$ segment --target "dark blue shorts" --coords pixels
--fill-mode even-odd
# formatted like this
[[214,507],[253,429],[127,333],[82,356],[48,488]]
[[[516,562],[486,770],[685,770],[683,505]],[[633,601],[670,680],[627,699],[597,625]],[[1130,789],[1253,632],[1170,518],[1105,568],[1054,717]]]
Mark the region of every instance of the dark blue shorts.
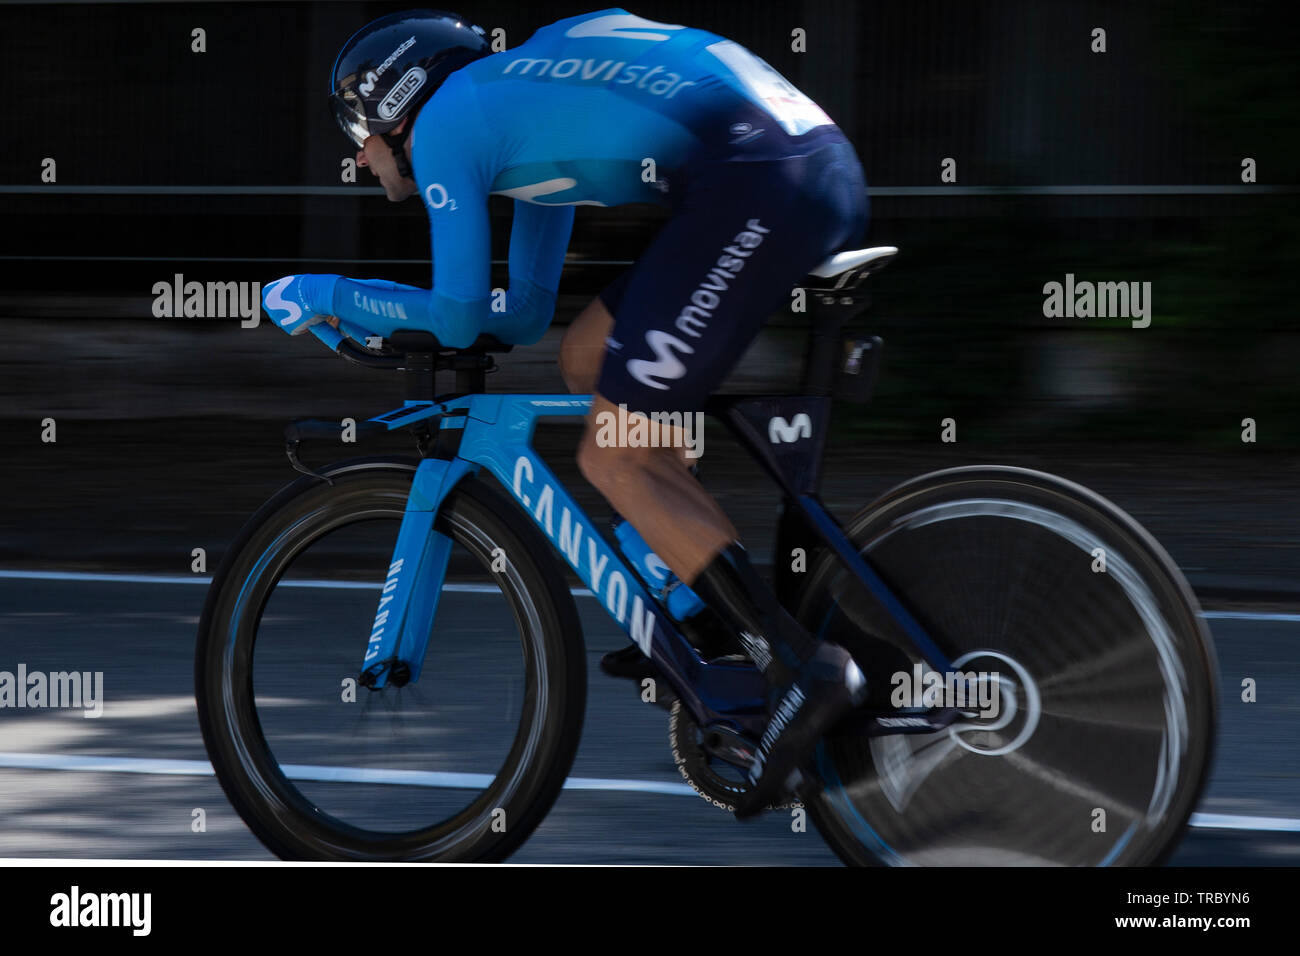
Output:
[[691,172],[673,213],[640,260],[599,296],[615,319],[596,390],[607,399],[636,412],[697,411],[729,374],[768,317],[789,305],[793,288],[809,271],[833,253],[859,244],[867,226],[868,208],[864,175],[852,146],[838,134],[808,154],[777,159],[715,161]]

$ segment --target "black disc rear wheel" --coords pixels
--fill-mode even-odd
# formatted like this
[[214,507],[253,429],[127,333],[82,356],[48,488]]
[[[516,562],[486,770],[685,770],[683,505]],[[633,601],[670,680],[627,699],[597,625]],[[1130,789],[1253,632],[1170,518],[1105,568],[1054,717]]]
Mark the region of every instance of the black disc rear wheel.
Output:
[[[1186,581],[1161,547],[1117,506],[1077,485],[1046,474],[1011,468],[962,468],[926,475],[902,485],[859,514],[845,532],[962,674],[979,676],[990,706],[966,701],[969,718],[940,733],[826,738],[816,756],[824,787],[809,809],[828,842],[847,863],[911,865],[1143,865],[1161,860],[1178,840],[1202,790],[1210,762],[1216,714],[1216,667],[1210,637]],[[798,617],[811,631],[848,647],[867,670],[875,702],[896,693],[892,705],[912,705],[917,663],[894,624],[856,590],[838,564],[825,559],[812,573]]]

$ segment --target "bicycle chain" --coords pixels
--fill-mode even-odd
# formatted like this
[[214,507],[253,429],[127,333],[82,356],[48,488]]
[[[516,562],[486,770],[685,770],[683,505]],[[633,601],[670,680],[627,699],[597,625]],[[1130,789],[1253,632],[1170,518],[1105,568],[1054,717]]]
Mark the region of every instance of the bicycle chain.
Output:
[[[708,759],[695,736],[699,726],[679,700],[674,702],[670,712],[669,735],[674,762],[682,776],[695,792],[712,805],[728,812],[734,812],[736,799],[748,792],[749,786],[726,779],[713,772],[708,763]],[[803,803],[795,801],[769,805],[765,810],[783,810],[801,808]]]

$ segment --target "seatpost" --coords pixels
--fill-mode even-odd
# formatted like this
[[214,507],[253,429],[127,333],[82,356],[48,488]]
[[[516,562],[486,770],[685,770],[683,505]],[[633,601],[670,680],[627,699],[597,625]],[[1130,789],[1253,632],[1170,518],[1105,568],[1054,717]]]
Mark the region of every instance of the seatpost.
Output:
[[480,394],[486,391],[486,372],[496,367],[494,359],[491,355],[481,351],[459,352],[451,357],[447,367],[454,370],[455,393],[460,394]]
[[834,391],[842,349],[843,330],[846,323],[865,309],[867,296],[812,291],[810,307],[812,327],[805,359],[803,393],[815,396],[830,396]]
[[479,394],[486,391],[485,376],[485,371],[481,364],[473,367],[460,367],[455,370],[455,392],[462,394]]
[[408,401],[430,401],[435,397],[434,354],[429,352],[408,352],[405,357],[403,365],[404,371],[404,398]]

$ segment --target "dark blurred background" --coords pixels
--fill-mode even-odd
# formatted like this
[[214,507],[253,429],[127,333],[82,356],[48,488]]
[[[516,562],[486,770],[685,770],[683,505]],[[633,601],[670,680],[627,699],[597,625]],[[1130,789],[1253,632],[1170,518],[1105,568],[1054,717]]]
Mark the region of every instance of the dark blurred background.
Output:
[[[1149,475],[1141,456],[1173,454],[1291,480],[1300,430],[1295,397],[1300,348],[1292,284],[1300,246],[1297,29],[1290,4],[957,2],[812,0],[803,3],[645,2],[634,13],[718,31],[755,50],[825,107],[856,143],[872,193],[870,243],[900,246],[897,263],[873,281],[875,303],[865,328],[886,338],[884,374],[873,405],[840,407],[835,457],[862,479],[917,452],[1033,463],[1050,450],[1088,465],[1109,454]],[[228,318],[155,318],[155,282],[265,282],[290,272],[332,272],[430,285],[428,224],[419,203],[388,204],[366,170],[343,182],[343,161],[354,154],[324,106],[335,51],[358,25],[402,5],[346,3],[52,3],[0,7],[9,148],[0,153],[0,197],[7,227],[0,236],[1,422],[8,499],[29,502],[0,529],[0,559],[82,557],[46,543],[80,501],[70,471],[95,465],[117,501],[144,487],[130,469],[200,467],[217,488],[187,486],[209,503],[229,486],[218,462],[249,452],[283,478],[277,440],[280,421],[298,415],[369,417],[392,405],[400,391],[387,374],[345,365],[316,344]],[[495,388],[563,390],[553,361],[564,324],[644,248],[665,214],[652,206],[579,210],[554,328],[541,345],[507,356]],[[1152,323],[1138,330],[1125,318],[1044,318],[1043,283],[1076,279],[1151,283]],[[738,391],[788,387],[798,381],[802,316],[775,315],[730,382]],[[587,9],[581,4],[483,2],[464,13],[515,47],[543,23]],[[503,285],[511,203],[493,197],[495,280]],[[153,496],[137,504],[143,514],[192,505]],[[958,444],[934,448],[945,417],[958,422]],[[37,441],[44,417],[60,423],[58,448]],[[956,160],[956,182],[940,181],[944,159]],[[1257,441],[1242,443],[1244,418],[1256,421]],[[104,510],[98,500],[85,500],[87,523]],[[1243,159],[1254,160],[1255,182],[1243,182]],[[1095,29],[1105,30],[1105,53],[1093,52]],[[23,519],[48,511],[44,531]],[[878,455],[860,467],[854,449]]]
[[[1293,4],[959,2],[822,0],[802,3],[643,2],[634,13],[719,31],[758,52],[826,108],[857,146],[870,185],[873,221],[867,242],[902,247],[897,264],[876,283],[875,325],[891,350],[869,433],[930,440],[941,417],[953,415],[969,439],[1134,439],[1239,446],[1242,417],[1257,419],[1261,447],[1295,446],[1300,437],[1293,396],[1299,348],[1291,282],[1300,247],[1297,163],[1297,30]],[[9,148],[0,155],[0,196],[7,226],[0,241],[0,314],[7,340],[0,404],[7,416],[129,417],[336,411],[321,376],[386,398],[390,383],[341,366],[317,347],[225,320],[153,319],[151,286],[181,272],[187,281],[266,281],[289,272],[318,271],[430,283],[426,222],[421,205],[384,202],[364,170],[355,184],[340,182],[341,162],[352,153],[323,105],[332,56],[358,24],[402,5],[343,3],[48,3],[0,8]],[[651,207],[579,210],[557,320],[561,325],[644,247],[663,214]],[[1135,330],[1123,319],[1044,319],[1041,286],[1068,273],[1087,280],[1150,281],[1154,306],[1151,327]],[[591,5],[483,1],[465,13],[516,46],[539,26]],[[494,197],[496,253],[504,260],[511,203]],[[765,367],[759,348],[743,384],[793,374],[793,366]],[[940,182],[940,162],[957,162],[957,183]],[[41,182],[44,158],[56,160],[57,182]],[[206,53],[191,52],[193,29],[206,32]],[[795,28],[806,30],[807,52],[791,51]],[[1242,183],[1244,158],[1255,160],[1257,182]],[[1096,27],[1106,30],[1106,53],[1091,52]]]

